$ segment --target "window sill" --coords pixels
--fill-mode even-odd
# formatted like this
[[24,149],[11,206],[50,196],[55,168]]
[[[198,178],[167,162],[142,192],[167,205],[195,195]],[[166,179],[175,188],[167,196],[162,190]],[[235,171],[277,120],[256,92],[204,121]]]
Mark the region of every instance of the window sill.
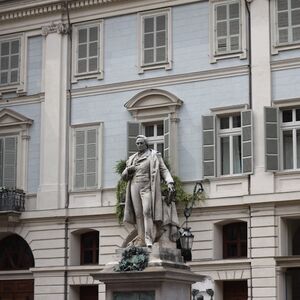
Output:
[[166,62],[160,63],[148,65],[140,65],[139,68],[138,74],[142,74],[146,71],[151,70],[161,69],[170,70],[172,69],[172,62],[170,61]]
[[70,190],[69,193],[70,195],[83,194],[98,193],[102,191],[102,189],[100,188],[93,188],[93,189],[77,190]]
[[0,88],[0,98],[2,98],[4,93],[15,93],[19,96],[25,95],[26,93],[26,92],[23,85],[21,84],[15,84],[9,85],[9,84],[7,85],[1,85]]
[[300,48],[300,42],[296,42],[298,43],[290,43],[279,45],[273,45],[272,50],[272,55],[277,55],[279,52],[284,51],[292,50]]
[[298,170],[282,170],[274,172],[276,176],[277,175],[279,176],[282,175],[300,175],[300,169],[296,169]]
[[236,174],[234,175],[222,175],[215,177],[209,178],[209,181],[222,181],[227,180],[240,179],[244,179],[248,177],[248,174]]
[[72,83],[77,83],[79,80],[92,79],[102,80],[104,78],[103,73],[103,71],[99,71],[97,72],[81,74],[74,74],[72,78]]
[[240,51],[229,53],[219,54],[215,54],[211,56],[210,62],[213,63],[217,63],[218,60],[221,60],[233,58],[246,59],[247,57],[246,50],[242,51]]

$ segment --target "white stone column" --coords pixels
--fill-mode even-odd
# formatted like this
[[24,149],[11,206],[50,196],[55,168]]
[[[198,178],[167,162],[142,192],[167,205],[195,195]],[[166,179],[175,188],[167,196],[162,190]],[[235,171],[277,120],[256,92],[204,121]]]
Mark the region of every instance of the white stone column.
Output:
[[67,71],[68,63],[68,38],[65,25],[61,24],[52,24],[43,28],[43,35],[45,36],[44,47],[44,51],[45,55],[44,60],[44,84],[45,100],[41,107],[41,122],[42,126],[41,131],[41,153],[40,176],[40,185],[38,193],[38,198],[37,209],[59,208],[64,207],[66,196],[66,170],[65,166],[66,158],[66,125],[67,81],[68,75]]
[[271,106],[271,79],[270,58],[270,54],[269,11],[269,0],[255,0],[250,3],[251,18],[252,72],[252,106],[254,114],[254,175],[251,176],[251,194],[272,193],[274,190],[274,178],[273,173],[265,172],[265,157],[264,124],[264,106]]

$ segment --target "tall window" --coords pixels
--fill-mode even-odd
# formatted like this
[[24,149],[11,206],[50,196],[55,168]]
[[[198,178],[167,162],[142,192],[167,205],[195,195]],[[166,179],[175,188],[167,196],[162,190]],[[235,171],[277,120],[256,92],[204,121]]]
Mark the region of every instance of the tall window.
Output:
[[98,184],[98,127],[87,127],[85,128],[75,128],[74,133],[74,188],[79,190],[82,189],[87,189],[96,188]]
[[219,169],[220,175],[226,175],[237,174],[242,173],[242,168],[241,145],[241,114],[229,116],[219,116],[219,129],[218,133],[219,139],[219,148],[220,164]]
[[74,26],[73,33],[73,48],[75,55],[75,59],[73,63],[75,74],[74,73],[75,80],[85,78],[95,78],[102,79],[102,67],[103,63],[102,58],[103,54],[102,35],[102,24],[99,20],[98,22],[88,23],[79,24]]
[[281,111],[281,122],[282,144],[282,166],[284,170],[291,169],[300,169],[300,108],[295,108],[293,109],[286,109]]
[[10,40],[4,40],[0,41],[0,86],[3,85],[15,84],[19,83],[20,71],[20,39],[12,39]]
[[276,0],[276,13],[277,35],[277,42],[279,45],[296,43],[300,43],[300,0]]
[[0,186],[4,187],[14,188],[16,187],[17,167],[17,137],[15,136],[3,136],[5,137],[0,137]]
[[163,122],[156,122],[158,123],[143,124],[144,128],[144,132],[145,136],[147,136],[149,143],[150,147],[155,150],[159,152],[163,155],[164,155],[164,126]]
[[232,258],[247,257],[247,223],[245,222],[236,222],[238,223],[234,223],[228,224],[223,226],[223,258]]
[[90,231],[92,232],[88,232],[81,235],[81,265],[90,264],[98,264],[99,258],[99,232],[97,231]]
[[215,55],[233,53],[241,50],[241,22],[240,1],[225,1],[227,2],[216,3],[214,7],[214,27],[215,49]]

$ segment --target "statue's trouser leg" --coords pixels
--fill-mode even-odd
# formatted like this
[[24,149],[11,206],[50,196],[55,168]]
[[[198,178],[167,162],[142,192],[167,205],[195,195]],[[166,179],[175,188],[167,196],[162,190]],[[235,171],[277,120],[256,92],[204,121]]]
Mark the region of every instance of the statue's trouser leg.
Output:
[[131,195],[134,211],[136,219],[136,224],[138,235],[140,238],[143,243],[145,239],[145,235],[144,218],[143,213],[142,200],[140,194],[141,183],[133,183],[132,181],[131,186]]
[[140,196],[141,194],[143,213],[144,217],[145,237],[146,246],[151,247],[153,243],[153,238],[154,234],[153,230],[154,228],[153,223],[151,197],[150,183],[147,183],[140,191]]

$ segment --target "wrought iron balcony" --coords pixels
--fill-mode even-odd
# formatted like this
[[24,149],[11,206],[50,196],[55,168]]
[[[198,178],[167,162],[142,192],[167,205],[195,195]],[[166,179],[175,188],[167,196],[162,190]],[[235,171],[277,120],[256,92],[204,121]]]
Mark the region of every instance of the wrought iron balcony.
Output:
[[25,205],[25,194],[23,190],[17,189],[12,189],[0,188],[0,212],[7,211],[20,212],[24,211]]

